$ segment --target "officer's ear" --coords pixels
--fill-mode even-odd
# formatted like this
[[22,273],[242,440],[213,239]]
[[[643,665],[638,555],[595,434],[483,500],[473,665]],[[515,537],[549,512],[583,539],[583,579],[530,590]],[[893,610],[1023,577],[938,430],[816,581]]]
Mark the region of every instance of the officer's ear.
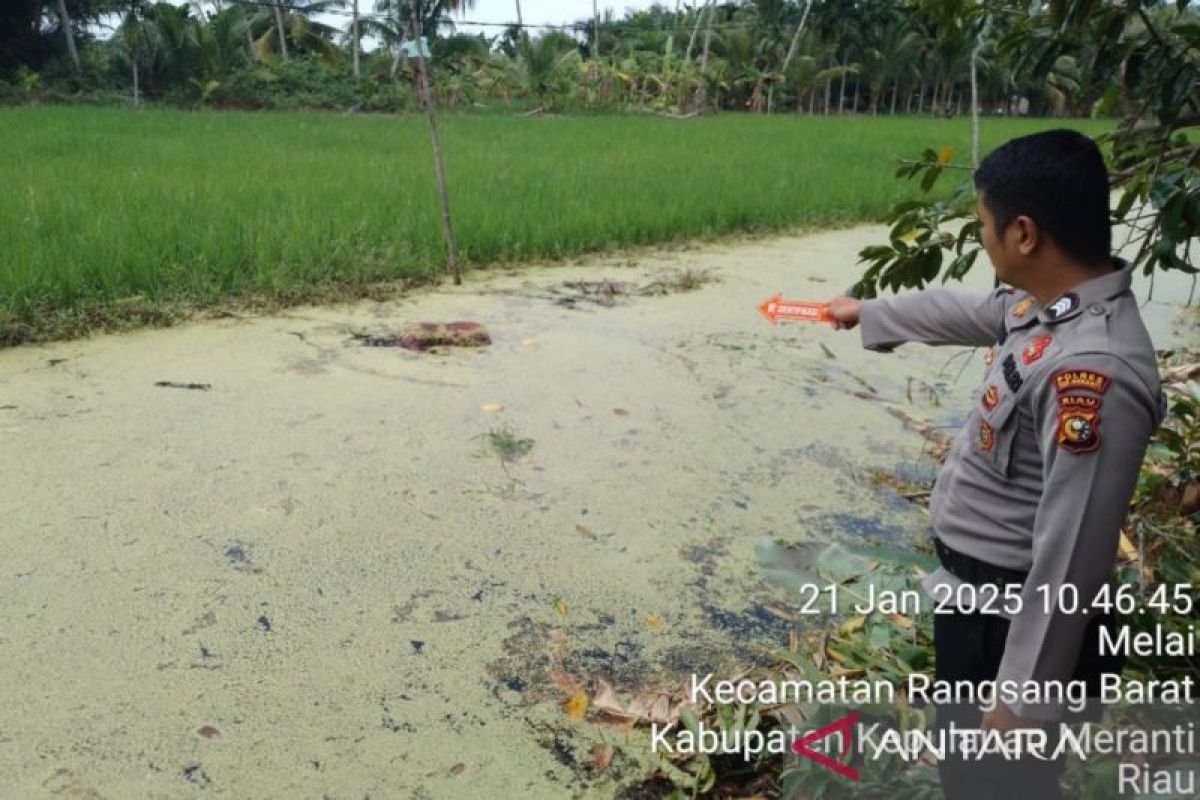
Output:
[[1013,220],[1006,234],[1019,254],[1026,257],[1032,256],[1040,243],[1040,231],[1036,223],[1030,216],[1020,215]]

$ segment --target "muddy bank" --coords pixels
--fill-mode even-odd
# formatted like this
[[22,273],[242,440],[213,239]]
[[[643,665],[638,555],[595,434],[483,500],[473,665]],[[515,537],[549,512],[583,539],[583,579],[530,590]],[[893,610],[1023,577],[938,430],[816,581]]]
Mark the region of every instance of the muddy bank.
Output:
[[[857,277],[853,254],[882,232],[862,229],[471,278],[467,287],[424,290],[398,301],[316,308],[0,352],[0,544],[6,557],[1,575],[0,782],[20,797],[609,797],[614,775],[634,776],[643,766],[618,758],[611,772],[594,777],[584,765],[592,734],[567,718],[549,672],[557,662],[574,675],[603,674],[619,687],[647,684],[745,659],[787,643],[792,591],[756,557],[773,538],[813,549],[835,540],[903,542],[926,531],[925,513],[864,478],[873,469],[928,470],[925,441],[893,412],[952,426],[983,367],[982,354],[911,346],[886,357],[861,351],[857,335],[812,325],[768,326],[754,306],[770,294],[815,300],[839,292]],[[487,327],[489,346],[416,350],[363,344],[362,339],[425,320],[472,320]],[[686,292],[623,294],[594,282],[645,287],[680,269],[706,271],[717,280]],[[1172,304],[1152,303],[1145,309],[1160,348],[1191,332],[1171,330]],[[1157,297],[1186,299],[1188,286],[1159,278]],[[507,458],[493,444],[501,433],[526,444]]]

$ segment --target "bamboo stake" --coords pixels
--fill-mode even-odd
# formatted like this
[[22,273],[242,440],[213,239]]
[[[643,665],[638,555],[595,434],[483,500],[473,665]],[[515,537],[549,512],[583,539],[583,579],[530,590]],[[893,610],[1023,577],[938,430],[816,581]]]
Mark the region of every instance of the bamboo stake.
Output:
[[441,208],[441,213],[445,238],[447,243],[449,264],[455,285],[461,285],[462,281],[457,248],[453,227],[442,153],[435,116],[432,104],[425,54],[421,52],[422,31],[417,9],[414,3],[411,16],[415,42],[417,47],[416,70],[420,94],[430,130],[434,163]]

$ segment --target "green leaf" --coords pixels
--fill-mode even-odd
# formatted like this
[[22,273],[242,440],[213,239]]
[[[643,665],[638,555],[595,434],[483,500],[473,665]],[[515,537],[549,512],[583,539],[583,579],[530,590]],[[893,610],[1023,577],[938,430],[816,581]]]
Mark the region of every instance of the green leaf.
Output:
[[868,573],[875,568],[876,563],[861,555],[852,552],[839,543],[833,543],[820,553],[817,558],[814,566],[819,575],[828,580],[843,582]]
[[927,169],[920,185],[923,192],[928,193],[933,187],[942,173],[943,169],[939,166],[935,166]]

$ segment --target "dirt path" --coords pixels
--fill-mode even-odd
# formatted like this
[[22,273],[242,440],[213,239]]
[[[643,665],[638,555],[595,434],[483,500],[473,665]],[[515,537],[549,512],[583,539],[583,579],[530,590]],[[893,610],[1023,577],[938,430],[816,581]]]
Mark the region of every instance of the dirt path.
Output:
[[[0,545],[5,556],[0,574],[0,783],[12,797],[548,798],[613,796],[612,777],[586,774],[590,730],[565,718],[547,673],[556,652],[579,678],[603,673],[625,688],[683,675],[786,645],[789,626],[769,609],[789,607],[789,591],[765,579],[754,548],[770,541],[896,540],[925,533],[925,514],[867,481],[869,469],[928,468],[921,437],[899,424],[889,409],[952,425],[982,367],[981,353],[960,357],[939,377],[953,350],[910,347],[885,357],[860,350],[858,337],[819,326],[768,326],[754,309],[770,293],[815,299],[839,292],[856,276],[853,253],[882,232],[859,229],[481,277],[395,302],[298,310],[275,317],[215,322],[0,352]],[[492,347],[436,354],[363,346],[350,334],[422,320],[479,320],[492,331]],[[688,293],[568,306],[564,282],[605,278],[646,284],[662,269],[710,269],[719,282]],[[506,427],[534,443],[528,456],[504,465],[480,435]],[[1160,347],[1170,343],[1172,306],[1154,303],[1146,310]],[[1159,281],[1157,296],[1186,298],[1187,286]],[[614,773],[632,777],[638,768],[618,758]]]

